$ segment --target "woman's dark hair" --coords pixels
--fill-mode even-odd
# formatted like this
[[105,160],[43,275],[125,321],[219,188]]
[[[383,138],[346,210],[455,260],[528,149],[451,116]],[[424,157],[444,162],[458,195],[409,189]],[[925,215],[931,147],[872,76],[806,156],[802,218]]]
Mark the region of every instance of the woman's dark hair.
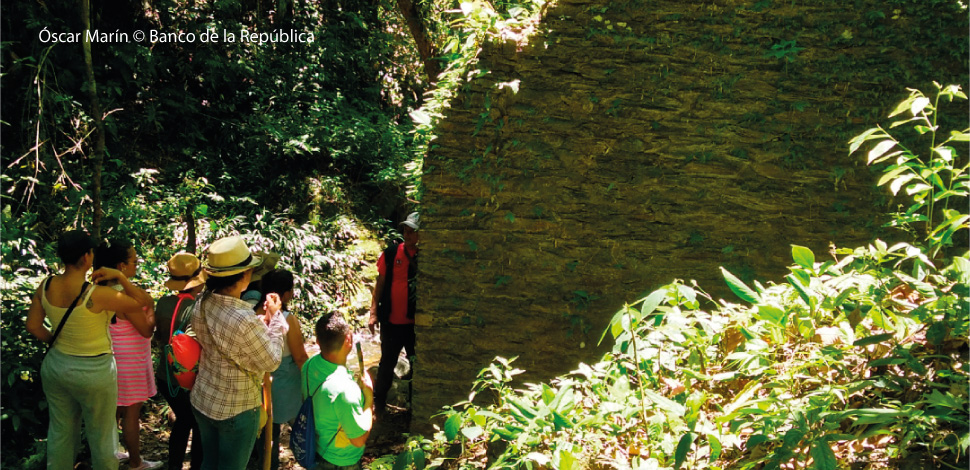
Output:
[[272,293],[278,293],[281,297],[284,293],[293,289],[294,285],[294,276],[290,271],[281,269],[275,269],[262,277],[262,296],[261,303],[265,302],[267,294]]
[[60,260],[66,265],[76,265],[82,257],[93,249],[97,247],[97,243],[87,232],[79,230],[71,230],[63,233],[59,238],[57,244],[57,254]]
[[133,244],[129,240],[117,238],[112,238],[103,242],[96,248],[93,267],[96,269],[103,267],[115,268],[120,264],[128,261],[129,250],[133,248]]
[[350,327],[339,312],[334,312],[323,316],[315,323],[315,333],[322,352],[330,352],[337,351],[342,345],[347,333],[351,331]]
[[220,277],[209,275],[206,280],[206,291],[214,292],[233,285],[245,276],[246,271],[245,271],[229,276]]

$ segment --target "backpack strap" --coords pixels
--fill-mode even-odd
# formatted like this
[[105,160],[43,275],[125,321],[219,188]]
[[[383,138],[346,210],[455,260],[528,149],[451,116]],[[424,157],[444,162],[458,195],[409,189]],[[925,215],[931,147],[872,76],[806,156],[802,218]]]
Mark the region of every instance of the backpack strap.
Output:
[[[176,319],[178,318],[180,310],[180,306],[183,300],[188,299],[194,300],[194,295],[187,293],[179,293],[177,302],[172,315],[172,320],[170,328],[170,333],[168,342],[171,343],[172,338],[175,330],[174,328]],[[181,326],[184,327],[184,321]]]

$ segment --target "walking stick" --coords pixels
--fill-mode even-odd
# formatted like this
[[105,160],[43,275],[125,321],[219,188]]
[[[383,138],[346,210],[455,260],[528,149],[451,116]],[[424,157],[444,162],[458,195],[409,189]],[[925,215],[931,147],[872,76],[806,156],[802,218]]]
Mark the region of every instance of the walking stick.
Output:
[[262,470],[270,470],[271,464],[271,458],[273,435],[273,413],[271,389],[272,379],[270,373],[266,373],[264,377],[263,386],[263,397],[267,410],[267,418],[265,426],[263,430],[264,434],[264,449],[262,466]]

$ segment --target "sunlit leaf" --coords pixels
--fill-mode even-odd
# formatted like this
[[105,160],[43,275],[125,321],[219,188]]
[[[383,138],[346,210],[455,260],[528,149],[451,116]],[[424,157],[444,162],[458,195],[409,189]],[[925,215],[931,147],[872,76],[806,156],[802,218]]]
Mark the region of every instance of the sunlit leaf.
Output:
[[867,163],[871,164],[875,159],[881,156],[891,149],[896,145],[896,141],[887,139],[877,144],[868,154]]
[[910,109],[911,112],[914,116],[922,112],[930,103],[930,99],[926,97],[917,97],[912,103]]
[[731,291],[735,293],[741,299],[750,303],[756,303],[760,302],[760,296],[735,276],[723,267],[719,267]]
[[814,269],[815,255],[809,248],[792,244],[792,256],[794,261],[801,266],[808,269]]
[[653,313],[656,309],[663,301],[666,295],[666,289],[660,289],[653,292],[647,297],[644,300],[640,310],[641,318],[645,317]]

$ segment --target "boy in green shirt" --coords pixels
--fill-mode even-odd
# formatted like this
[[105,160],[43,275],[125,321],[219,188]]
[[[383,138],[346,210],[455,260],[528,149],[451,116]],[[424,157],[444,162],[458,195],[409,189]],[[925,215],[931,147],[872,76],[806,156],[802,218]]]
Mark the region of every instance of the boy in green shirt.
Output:
[[314,327],[321,353],[309,359],[304,365],[301,372],[303,385],[304,400],[307,396],[307,389],[313,397],[314,420],[317,437],[316,447],[318,462],[315,470],[360,470],[364,447],[372,426],[373,387],[370,377],[366,372],[356,382],[346,366],[346,360],[353,347],[352,331],[341,315],[332,313],[321,317]]

